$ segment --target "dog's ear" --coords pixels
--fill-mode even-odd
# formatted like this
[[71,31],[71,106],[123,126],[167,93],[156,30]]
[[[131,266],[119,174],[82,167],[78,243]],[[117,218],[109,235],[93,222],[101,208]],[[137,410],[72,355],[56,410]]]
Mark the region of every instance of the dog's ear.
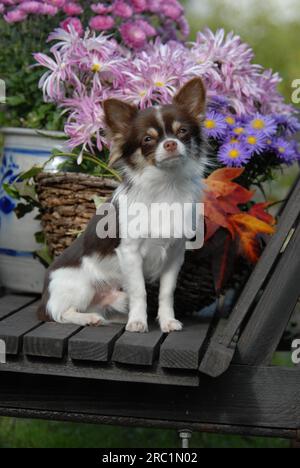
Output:
[[116,99],[109,99],[103,102],[103,106],[105,117],[105,122],[108,128],[111,132],[113,136],[120,133],[126,134],[132,123],[137,114],[138,110],[135,106]]
[[174,98],[173,103],[182,107],[183,107],[194,117],[198,118],[205,110],[206,96],[206,92],[205,87],[201,78],[194,78],[184,85],[178,93]]
[[109,166],[113,166],[122,156],[122,146],[124,143],[128,134],[133,121],[138,112],[137,108],[125,102],[115,99],[109,99],[103,102],[103,106],[105,117],[105,121],[107,129],[107,135],[109,140],[111,140],[111,144]]

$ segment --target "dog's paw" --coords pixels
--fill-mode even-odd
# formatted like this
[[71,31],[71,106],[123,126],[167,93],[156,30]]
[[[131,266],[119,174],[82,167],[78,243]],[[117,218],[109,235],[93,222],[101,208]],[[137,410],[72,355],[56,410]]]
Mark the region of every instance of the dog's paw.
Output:
[[163,321],[160,324],[162,332],[164,333],[168,333],[176,331],[181,331],[183,328],[183,326],[181,322],[175,319],[171,319]]
[[82,315],[84,315],[83,322],[83,326],[90,326],[97,327],[105,324],[105,322],[104,318],[99,315],[95,313],[89,313],[85,314]]
[[131,332],[140,333],[144,333],[148,332],[148,327],[147,322],[135,320],[137,321],[132,321],[128,322],[126,327],[126,331]]

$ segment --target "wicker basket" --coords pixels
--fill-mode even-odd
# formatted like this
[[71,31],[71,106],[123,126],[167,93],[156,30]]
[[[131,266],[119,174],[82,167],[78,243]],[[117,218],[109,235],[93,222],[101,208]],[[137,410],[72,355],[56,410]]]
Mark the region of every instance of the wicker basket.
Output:
[[[42,173],[36,177],[37,191],[42,210],[42,224],[48,246],[52,255],[58,256],[75,240],[79,233],[83,231],[96,210],[94,200],[94,196],[109,197],[118,185],[118,181],[75,173],[60,173],[56,174]],[[215,302],[216,296],[211,265],[211,249],[207,245],[203,249],[196,251],[190,251],[186,253],[186,259],[178,281],[178,285],[175,296],[176,312],[188,311],[195,312]],[[158,285],[151,285],[149,289],[149,308],[152,312],[157,310],[157,301]],[[236,287],[239,283],[243,283],[240,272],[237,276],[233,277],[229,287]]]
[[79,173],[41,173],[36,178],[37,193],[42,209],[42,215],[41,217],[43,229],[50,252],[54,256],[60,255],[76,238],[85,228],[91,218],[95,213],[96,209],[94,199],[95,196],[102,197],[109,197],[118,186],[118,182],[112,179],[97,177]]

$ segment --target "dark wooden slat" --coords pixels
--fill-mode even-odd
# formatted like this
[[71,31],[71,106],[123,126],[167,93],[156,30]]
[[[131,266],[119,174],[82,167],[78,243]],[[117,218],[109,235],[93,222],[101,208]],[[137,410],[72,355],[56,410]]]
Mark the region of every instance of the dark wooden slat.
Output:
[[4,295],[6,296],[0,298],[0,320],[1,320],[13,313],[18,311],[21,309],[37,300],[35,297],[31,297],[22,295],[14,295],[10,294],[8,295]]
[[276,261],[283,246],[299,215],[300,203],[300,177],[281,216],[275,235],[270,240],[254,270],[243,290],[239,299],[231,314],[226,326],[217,327],[213,338],[206,352],[206,354],[201,364],[201,371],[211,376],[217,377],[227,370],[233,355],[233,340],[237,332],[240,328],[250,309]]
[[70,339],[68,344],[69,346],[69,351],[68,353],[70,358],[76,360],[98,362],[106,362],[110,360],[114,344],[121,334],[124,329],[123,325],[116,324],[108,326],[95,328],[91,327],[85,328]]
[[21,348],[23,335],[39,325],[40,323],[37,317],[37,308],[36,304],[32,304],[24,309],[12,315],[5,319],[0,322],[0,339],[4,340],[6,344],[6,350],[7,354],[16,355]]
[[269,282],[238,343],[237,362],[250,365],[269,364],[284,332],[300,295],[300,255],[299,251],[300,241],[300,224],[297,230],[281,258]]
[[163,343],[160,349],[160,360],[159,360],[161,367],[180,369],[198,369],[200,352],[205,340],[209,327],[209,323],[206,322],[201,324],[185,325],[183,331],[178,333],[171,333]]
[[32,356],[62,358],[67,348],[67,340],[78,331],[81,329],[79,326],[70,324],[46,323],[26,334],[23,339],[23,353]]
[[126,332],[119,338],[115,344],[112,360],[119,363],[126,364],[150,366],[152,365],[159,352],[159,346],[164,336],[158,327],[158,325],[150,325],[149,332],[143,334]]
[[300,178],[280,218],[275,235],[272,236],[243,291],[231,315],[227,325],[224,329],[220,337],[222,344],[229,345],[235,335],[238,328],[240,327],[259,291],[263,285],[275,262],[286,239],[294,225],[299,215],[300,209]]
[[272,367],[259,367],[237,366],[233,365],[220,379],[212,379],[204,375],[200,379],[200,386],[193,388],[184,388],[160,385],[114,382],[91,382],[78,379],[55,378],[30,376],[25,385],[25,376],[18,376],[11,386],[6,387],[6,374],[1,378],[0,395],[0,408],[26,408],[59,412],[63,414],[70,413],[84,419],[84,415],[112,416],[132,418],[153,420],[161,420],[185,423],[184,428],[190,423],[235,425],[252,428],[281,429],[297,430],[300,426],[300,370]]
[[119,382],[131,382],[162,385],[169,385],[189,387],[198,387],[199,383],[199,373],[195,371],[185,371],[187,372],[163,369],[156,365],[150,366],[129,366],[110,363],[91,362],[65,359],[62,361],[54,359],[33,357],[20,354],[18,358],[7,356],[7,360],[6,364],[0,365],[0,377],[2,372],[8,373],[25,374],[47,376],[71,377],[80,380],[95,380]]

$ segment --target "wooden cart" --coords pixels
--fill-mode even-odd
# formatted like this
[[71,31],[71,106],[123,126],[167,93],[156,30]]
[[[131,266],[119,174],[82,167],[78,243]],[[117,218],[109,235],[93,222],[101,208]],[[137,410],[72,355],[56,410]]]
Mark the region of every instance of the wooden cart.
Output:
[[128,334],[122,325],[83,329],[78,326],[39,322],[36,315],[38,298],[16,295],[4,295],[0,300],[0,338],[6,347],[6,363],[0,364],[0,415],[134,426],[171,428],[210,432],[287,437],[296,440],[300,440],[300,370],[296,366],[287,368],[272,366],[272,360],[300,295],[300,179],[296,184],[281,215],[277,232],[270,240],[260,260],[247,283],[229,319],[212,320],[190,319],[183,332],[165,336],[154,323],[147,335]]

